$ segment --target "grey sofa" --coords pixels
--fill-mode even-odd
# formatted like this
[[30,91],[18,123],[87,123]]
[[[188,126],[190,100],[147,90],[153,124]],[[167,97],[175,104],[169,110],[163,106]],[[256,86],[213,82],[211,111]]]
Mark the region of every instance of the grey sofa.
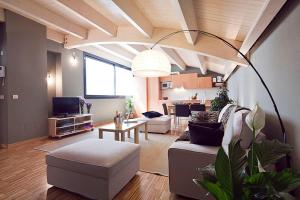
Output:
[[[197,199],[205,200],[206,199],[213,199],[205,190],[195,184],[192,180],[195,178],[200,178],[201,180],[201,175],[197,169],[205,167],[215,161],[216,155],[220,147],[198,145],[192,144],[188,141],[178,141],[173,143],[170,147],[168,151],[169,169],[169,184],[170,192],[175,194]],[[250,111],[244,110],[237,112],[233,113],[232,121],[230,124],[235,136],[240,137],[241,141],[241,146],[244,148],[248,148],[251,142],[251,130],[249,129],[244,121],[245,116]],[[224,114],[223,109],[220,113],[220,115]],[[226,137],[224,134],[223,143]],[[220,120],[222,116],[219,116],[219,120]]]

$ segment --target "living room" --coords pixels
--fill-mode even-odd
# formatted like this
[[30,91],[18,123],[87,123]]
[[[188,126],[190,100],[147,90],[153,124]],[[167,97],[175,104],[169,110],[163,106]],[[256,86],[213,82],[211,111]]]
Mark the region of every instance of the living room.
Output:
[[0,0],[0,146],[0,199],[286,199],[299,198],[300,175],[299,122],[298,104],[300,95],[298,89],[300,73],[297,59],[300,55],[300,32],[299,28],[300,4],[298,0],[217,1],[201,0],[135,1],[119,0],[50,0]]

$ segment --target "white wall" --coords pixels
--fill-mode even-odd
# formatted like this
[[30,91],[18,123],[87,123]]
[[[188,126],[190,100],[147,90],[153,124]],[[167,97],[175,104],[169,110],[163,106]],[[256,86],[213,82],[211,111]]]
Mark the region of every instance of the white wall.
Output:
[[211,88],[209,89],[182,89],[184,90],[178,89],[172,89],[162,90],[162,97],[168,97],[169,100],[187,100],[192,99],[190,98],[196,94],[194,93],[198,93],[197,99],[202,100],[210,100],[214,99],[217,95],[219,88]]
[[[251,60],[261,75],[268,86],[276,102],[286,129],[288,143],[295,147],[292,156],[292,163],[294,168],[300,168],[300,108],[300,20],[300,1],[296,0],[291,0],[286,3],[284,7],[264,33],[255,46],[251,51]],[[258,78],[254,72],[250,67],[244,68],[241,67],[228,81],[229,95],[241,105],[252,108],[257,102],[262,107],[267,114],[265,133],[270,137],[282,138],[280,126],[270,99]]]

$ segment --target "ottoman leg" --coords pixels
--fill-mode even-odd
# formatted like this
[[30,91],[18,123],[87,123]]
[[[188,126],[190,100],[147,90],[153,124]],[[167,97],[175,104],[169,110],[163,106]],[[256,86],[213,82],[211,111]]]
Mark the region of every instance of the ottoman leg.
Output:
[[119,132],[117,130],[115,133],[115,140],[118,141],[119,141]]
[[136,128],[134,130],[134,142],[135,144],[139,144],[139,130],[140,129]]
[[103,139],[103,131],[99,129],[99,139]]
[[125,139],[125,133],[123,132],[121,132],[121,141],[123,141],[124,143]]

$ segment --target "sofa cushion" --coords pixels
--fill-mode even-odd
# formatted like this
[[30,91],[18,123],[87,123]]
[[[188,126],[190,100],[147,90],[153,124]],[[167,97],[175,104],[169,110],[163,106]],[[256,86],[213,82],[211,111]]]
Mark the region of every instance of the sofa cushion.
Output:
[[110,140],[91,139],[87,139],[82,141],[65,146],[54,151],[46,155],[46,163],[51,166],[68,170],[101,178],[107,178],[115,174],[125,166],[139,155],[140,147],[139,145],[125,142],[121,142]]
[[223,139],[224,132],[220,129],[221,123],[219,123],[219,127],[217,126],[213,127],[209,127],[201,126],[197,124],[191,123],[189,123],[189,130],[190,142],[193,144],[203,145],[212,146],[220,146],[222,142],[222,137]]
[[164,116],[160,113],[155,111],[150,111],[142,113],[145,117],[150,118],[154,118]]

